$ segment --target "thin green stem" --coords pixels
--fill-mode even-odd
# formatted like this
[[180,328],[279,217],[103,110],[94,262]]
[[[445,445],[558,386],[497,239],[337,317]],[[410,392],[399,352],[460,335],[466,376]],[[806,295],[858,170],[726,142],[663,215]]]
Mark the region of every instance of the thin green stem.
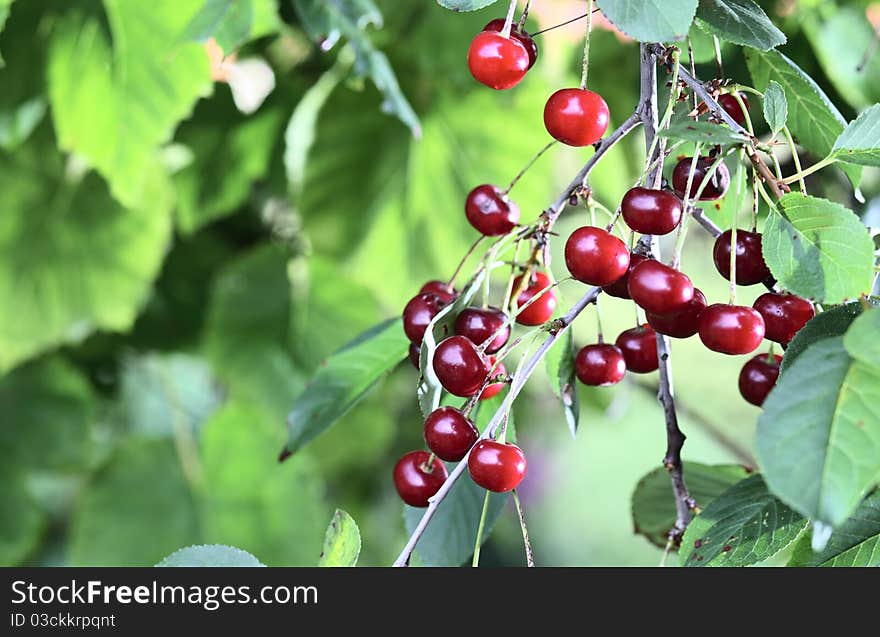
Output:
[[505,24],[501,32],[501,35],[506,38],[509,38],[511,33],[513,20],[518,1],[519,0],[511,0],[506,18]]
[[472,567],[478,567],[479,563],[482,540],[487,514],[491,491],[486,490],[483,506],[477,532],[474,549],[472,563]]
[[782,130],[792,154],[792,158],[798,175],[802,175],[798,178],[800,191],[804,194],[807,194],[806,185],[802,173],[803,171],[798,151],[792,135],[787,125],[784,125]]
[[532,157],[528,162],[517,174],[512,180],[505,190],[501,191],[503,195],[507,195],[524,175],[535,163],[541,156],[558,142],[554,140],[547,144]]
[[713,35],[713,42],[716,62],[718,74],[718,79],[723,79],[724,75],[722,56],[720,46],[720,42],[718,37]]
[[814,173],[822,169],[835,163],[836,162],[836,158],[829,156],[809,167],[795,174],[785,178],[781,183],[790,184]]
[[586,33],[585,38],[584,51],[581,82],[580,86],[583,90],[587,87],[589,64],[589,52],[592,26],[593,0],[588,0]]
[[530,8],[531,0],[527,0],[526,4],[522,12],[517,28],[518,32],[523,30],[529,14]]
[[525,521],[521,504],[517,491],[513,489],[512,494],[521,528],[523,538],[527,567],[534,567],[535,565],[534,559],[530,542],[529,535]]

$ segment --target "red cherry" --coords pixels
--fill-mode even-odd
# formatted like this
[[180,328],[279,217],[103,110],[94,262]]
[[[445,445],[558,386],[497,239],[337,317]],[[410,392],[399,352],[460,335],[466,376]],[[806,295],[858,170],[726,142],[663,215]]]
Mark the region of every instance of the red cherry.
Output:
[[[762,237],[760,233],[743,230],[737,230],[736,243],[736,283],[740,285],[751,285],[759,283],[772,276],[762,256]],[[731,230],[726,230],[716,238],[713,251],[713,258],[718,271],[725,279],[730,280]]]
[[[538,56],[538,48],[533,38],[527,32],[513,28],[510,35],[521,42],[527,50],[529,57],[529,69],[534,65]],[[503,30],[505,22],[505,18],[500,18],[490,21],[483,29],[483,31],[492,31],[499,32]]]
[[476,308],[466,308],[457,316],[454,327],[455,333],[466,337],[478,346],[497,333],[497,335],[485,349],[486,354],[493,354],[497,352],[507,343],[511,331],[509,325],[502,330],[502,327],[508,319],[507,315],[499,309],[491,307],[486,309]]
[[441,459],[448,462],[456,462],[462,459],[477,440],[479,434],[473,423],[454,407],[445,406],[437,409],[428,416],[424,424],[424,436],[429,449]]
[[675,338],[687,338],[697,334],[699,327],[699,319],[702,312],[707,306],[707,301],[704,295],[700,290],[695,288],[693,299],[681,308],[668,314],[657,314],[646,311],[646,318],[649,324],[657,332]]
[[545,126],[550,135],[559,141],[570,146],[580,147],[594,144],[606,133],[610,118],[608,106],[600,95],[586,89],[569,88],[556,91],[548,100],[544,110],[544,120]]
[[667,314],[681,310],[694,299],[694,287],[688,276],[673,268],[657,261],[648,259],[639,264],[630,274],[628,284],[628,290],[631,297],[638,305],[648,312],[656,314]]
[[[726,111],[729,116],[741,126],[745,125],[746,121],[746,115],[736,98],[732,93],[726,93],[719,96],[717,100],[718,104]],[[749,102],[746,94],[740,93],[739,95],[747,110],[749,107]]]
[[648,324],[624,331],[617,338],[615,343],[622,353],[628,371],[636,373],[649,373],[658,369],[659,365],[657,354],[656,333]]
[[[527,308],[517,315],[516,322],[522,325],[532,326],[541,325],[550,320],[556,308],[557,300],[553,289],[549,289]],[[518,308],[523,306],[551,283],[549,278],[544,272],[534,272],[527,286],[517,297],[516,304]],[[514,279],[512,286],[513,292],[518,289],[522,280],[522,274]]]
[[[730,172],[723,162],[717,166],[702,192],[700,197],[701,201],[715,200],[724,196],[730,186]],[[692,163],[692,157],[686,157],[678,162],[673,171],[672,180],[674,191],[680,198],[684,198]],[[695,196],[702,182],[715,159],[707,156],[701,156],[697,161],[690,191],[690,199]]]
[[443,387],[452,394],[462,397],[470,397],[478,392],[489,371],[489,361],[470,340],[463,336],[456,335],[447,338],[440,343],[435,350],[433,358],[433,364],[434,370]]
[[633,230],[641,234],[656,235],[663,235],[667,234],[677,227],[682,217],[682,203],[674,194],[668,191],[636,187],[631,189],[625,194],[621,204],[622,215],[627,225]]
[[725,304],[713,304],[703,311],[700,318],[699,333],[701,340],[708,349],[722,353],[734,355],[747,354],[755,350],[760,344],[764,336],[765,328],[763,319],[757,311],[750,307]]
[[[506,387],[507,383],[503,382],[496,382],[486,386],[479,396],[479,400],[487,400],[493,398],[498,394]],[[499,363],[494,372],[490,372],[493,378],[500,376],[506,376],[507,373],[503,363]],[[495,357],[490,357],[490,371],[495,362]]]
[[446,305],[457,297],[458,293],[452,286],[444,282],[436,280],[432,280],[425,283],[420,290],[420,293],[431,293],[435,295]]
[[408,358],[412,365],[418,370],[420,370],[420,352],[421,348],[420,343],[411,343],[409,349]]
[[524,77],[529,67],[530,58],[527,49],[520,40],[514,37],[504,37],[499,32],[485,31],[477,34],[472,41],[468,53],[468,66],[473,77],[482,84],[497,90],[509,89],[518,84]]
[[411,299],[407,304],[403,312],[403,325],[405,333],[412,343],[418,343],[422,341],[427,327],[444,305],[442,301],[435,295],[431,293],[420,293]]
[[498,236],[506,234],[515,228],[519,221],[520,215],[519,207],[507,198],[500,189],[492,185],[484,184],[475,188],[468,194],[465,205],[466,216],[469,222],[477,231],[486,236]]
[[753,307],[761,314],[765,324],[765,338],[783,345],[787,345],[801,328],[811,319],[815,316],[815,308],[811,302],[801,297],[790,294],[778,294],[769,292],[762,295],[754,302]]
[[617,237],[602,229],[590,226],[585,226],[575,230],[568,239],[565,246],[565,260],[569,271],[575,279],[591,285],[602,286],[614,283],[627,273],[630,253],[625,244]]
[[585,346],[577,354],[575,360],[575,370],[577,378],[584,384],[590,386],[609,386],[618,383],[625,376],[626,366],[623,354],[617,346],[599,343]]
[[393,480],[398,493],[403,501],[413,507],[427,507],[429,498],[436,494],[448,476],[445,465],[436,458],[428,465],[430,455],[424,451],[412,451],[401,457],[396,464],[393,471]]
[[740,393],[747,402],[757,406],[762,406],[767,396],[774,386],[779,375],[782,357],[777,355],[758,354],[745,363],[740,373],[738,382]]
[[497,492],[505,492],[510,491],[518,486],[524,478],[527,468],[526,459],[521,449],[514,444],[504,443],[492,440],[481,440],[474,447],[468,459],[468,467],[472,478],[476,484],[490,491]]
[[648,258],[638,254],[632,253],[627,271],[622,277],[615,282],[607,286],[603,287],[603,291],[608,294],[615,297],[625,299],[630,299],[628,288],[629,277],[635,267]]

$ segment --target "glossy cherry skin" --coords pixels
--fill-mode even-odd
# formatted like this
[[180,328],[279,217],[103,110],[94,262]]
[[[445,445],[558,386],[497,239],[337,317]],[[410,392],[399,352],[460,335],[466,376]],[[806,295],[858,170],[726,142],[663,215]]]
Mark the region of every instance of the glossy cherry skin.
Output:
[[636,267],[629,275],[628,290],[633,301],[648,312],[659,314],[667,314],[681,310],[694,299],[694,287],[688,276],[677,270],[655,260],[647,259]]
[[623,355],[627,370],[636,373],[649,373],[658,369],[659,363],[657,355],[656,333],[648,324],[624,331],[617,338],[615,343]]
[[[723,162],[717,166],[702,192],[699,200],[706,201],[719,199],[725,195],[730,185],[730,172]],[[692,157],[686,157],[679,161],[673,171],[672,177],[673,189],[680,198],[684,198],[692,162]],[[707,156],[701,156],[697,161],[690,191],[690,200],[695,196],[707,172],[716,160]]]
[[669,191],[636,187],[631,189],[625,194],[621,204],[622,216],[627,225],[637,233],[652,235],[663,235],[667,234],[676,228],[680,222],[683,212],[682,203],[679,198]]
[[790,294],[778,294],[769,292],[762,295],[754,302],[753,306],[763,317],[765,325],[765,338],[783,345],[787,345],[801,328],[811,319],[815,316],[815,308],[811,302],[801,297]]
[[638,254],[632,253],[627,271],[622,277],[615,282],[609,285],[603,287],[603,292],[615,297],[625,299],[630,299],[628,288],[629,277],[635,267],[644,261],[648,260],[647,257]]
[[433,358],[434,370],[443,387],[452,394],[462,397],[470,397],[478,392],[490,369],[487,357],[480,353],[472,342],[464,336],[455,335],[447,338],[437,345]]
[[415,368],[415,369],[420,370],[420,352],[421,348],[420,343],[411,343],[409,349],[408,355],[408,359]]
[[757,311],[750,307],[725,304],[712,304],[701,313],[699,331],[700,339],[708,349],[725,354],[736,355],[747,354],[755,350],[760,344],[764,336],[765,328],[763,319]]
[[646,318],[649,325],[657,332],[675,338],[687,338],[699,333],[699,320],[703,311],[707,306],[707,301],[704,295],[700,290],[695,288],[693,299],[678,310],[667,314],[656,314],[646,311]]
[[466,217],[471,225],[479,232],[485,236],[498,236],[506,234],[515,228],[519,221],[520,213],[519,207],[505,196],[500,189],[493,185],[486,184],[475,187],[467,196],[465,206]]
[[439,458],[448,462],[457,462],[463,458],[479,437],[479,433],[471,421],[455,408],[448,405],[437,409],[428,416],[424,424],[424,437],[428,447]]
[[443,307],[444,303],[433,293],[420,293],[411,299],[404,308],[403,315],[403,327],[408,338],[414,343],[421,343],[428,325],[431,321]]
[[513,444],[500,442],[492,440],[481,440],[475,445],[468,458],[468,466],[470,474],[476,484],[490,491],[497,492],[507,492],[516,488],[524,478],[527,468],[526,457],[519,447]]
[[436,494],[448,475],[445,465],[436,457],[430,467],[427,463],[430,457],[429,453],[422,451],[412,451],[401,457],[396,464],[393,471],[393,480],[398,493],[403,501],[413,507],[427,507],[429,498]]
[[508,318],[504,312],[497,308],[490,307],[485,309],[479,308],[466,308],[456,318],[454,329],[455,333],[466,337],[478,346],[497,333],[495,337],[485,349],[487,354],[493,354],[500,350],[509,340],[511,330],[509,325],[502,329]]
[[[533,326],[541,325],[550,320],[556,308],[557,300],[553,289],[549,289],[527,308],[516,316],[516,322],[522,325]],[[534,272],[530,281],[525,289],[517,296],[516,303],[518,308],[524,305],[537,295],[552,282],[544,272]],[[518,289],[522,280],[522,275],[515,278],[512,285],[513,292]]]
[[[736,284],[741,285],[752,285],[760,283],[771,276],[770,271],[765,262],[762,255],[762,237],[760,233],[737,229],[736,241]],[[713,259],[717,270],[725,279],[730,280],[731,230],[726,230],[716,238],[713,251]]]
[[431,293],[438,297],[444,304],[447,304],[456,298],[458,293],[451,285],[441,281],[433,280],[425,283],[420,290],[420,293]]
[[600,95],[586,89],[574,88],[557,90],[547,101],[544,111],[544,121],[546,129],[552,137],[569,146],[580,147],[591,145],[598,141],[606,132],[610,118],[608,106]]
[[509,89],[518,84],[524,77],[529,67],[530,59],[528,51],[521,41],[515,37],[504,37],[500,33],[491,31],[484,31],[477,34],[472,41],[468,53],[468,67],[473,77],[482,84],[497,90]]
[[[732,93],[726,93],[719,96],[717,100],[718,104],[726,111],[729,116],[741,126],[745,125],[746,121],[746,115],[736,98]],[[749,107],[749,102],[745,94],[739,93],[747,110]]]
[[575,230],[567,240],[564,251],[567,268],[574,278],[589,285],[602,286],[612,284],[627,273],[630,257],[629,249],[621,240],[603,229],[590,226],[585,226]]
[[775,385],[779,374],[782,357],[777,355],[758,354],[745,363],[740,373],[738,383],[740,393],[746,401],[756,406],[762,406],[767,396]]
[[[538,48],[533,38],[527,32],[514,29],[511,30],[511,36],[520,41],[527,50],[529,57],[529,70],[535,63],[538,56]],[[483,31],[492,31],[499,32],[503,30],[505,22],[505,18],[499,18],[491,21],[484,26]]]
[[[504,382],[496,382],[486,386],[479,396],[479,400],[487,400],[492,398],[499,394],[508,384]],[[494,372],[490,372],[493,378],[500,376],[506,376],[507,374],[506,368],[504,367],[503,363],[499,363]],[[495,364],[495,357],[490,357],[490,370]]]
[[577,353],[575,360],[575,372],[578,379],[585,385],[602,387],[617,384],[625,376],[626,366],[623,354],[619,348],[614,345],[598,343],[585,346]]

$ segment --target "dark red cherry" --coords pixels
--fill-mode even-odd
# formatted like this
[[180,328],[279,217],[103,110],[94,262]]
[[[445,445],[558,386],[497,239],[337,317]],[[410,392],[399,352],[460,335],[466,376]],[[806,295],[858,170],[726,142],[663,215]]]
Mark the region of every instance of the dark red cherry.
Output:
[[607,286],[603,287],[603,291],[608,294],[615,297],[625,299],[630,299],[628,288],[629,277],[635,267],[648,258],[638,254],[632,253],[627,271],[622,277],[615,282]]
[[[746,122],[746,115],[736,98],[732,93],[726,93],[719,96],[717,100],[718,104],[726,111],[729,116],[741,126],[744,126]],[[749,107],[749,101],[744,93],[739,94],[747,110]]]
[[[506,387],[507,383],[503,382],[495,382],[486,386],[479,396],[479,400],[487,400],[493,398],[498,394]],[[507,373],[503,363],[499,363],[494,372],[490,372],[493,378],[501,376],[506,376]],[[495,357],[490,357],[490,370],[495,364]]]
[[[760,283],[772,276],[762,256],[762,234],[738,229],[736,239],[736,284],[741,285],[751,285]],[[731,230],[726,230],[716,238],[713,251],[713,258],[718,271],[725,279],[730,280]]]
[[801,328],[811,319],[815,316],[815,308],[811,302],[801,297],[790,294],[778,294],[769,292],[762,295],[754,302],[753,307],[761,314],[765,324],[765,338],[783,345],[787,345]]
[[491,31],[484,31],[477,34],[472,41],[468,53],[468,67],[473,77],[482,84],[497,90],[510,89],[521,81],[529,68],[530,58],[527,49],[520,40],[515,37],[504,37],[499,33]]
[[486,236],[498,236],[506,234],[515,228],[519,221],[520,215],[519,207],[507,198],[500,189],[492,185],[484,184],[475,188],[468,194],[465,205],[466,216],[469,222],[477,231]]
[[[511,36],[517,39],[523,44],[527,51],[529,56],[529,70],[535,63],[538,56],[538,48],[533,38],[526,32],[514,28],[511,31]],[[483,31],[491,31],[500,32],[504,29],[505,18],[499,18],[491,21],[483,28]]]
[[456,335],[447,338],[438,344],[433,357],[433,364],[434,370],[443,387],[448,391],[456,396],[467,397],[473,396],[481,387],[489,371],[489,361],[470,340],[463,336]]
[[505,492],[510,491],[518,486],[524,478],[527,468],[526,459],[521,449],[517,445],[491,440],[481,440],[474,447],[468,459],[468,466],[470,474],[476,484],[490,491],[497,492]]
[[429,449],[441,459],[448,462],[456,462],[462,459],[478,438],[479,434],[473,423],[456,408],[449,406],[445,406],[437,409],[428,416],[424,424],[424,437]]
[[655,260],[647,259],[637,266],[629,275],[628,290],[632,299],[647,312],[658,314],[666,314],[680,310],[694,298],[694,287],[688,276],[683,273]]
[[657,314],[646,311],[646,318],[649,325],[657,332],[675,338],[688,338],[698,333],[699,327],[699,319],[702,312],[707,306],[707,301],[704,295],[700,290],[695,288],[693,299],[679,309],[667,314]]
[[[522,325],[532,326],[541,325],[550,320],[556,308],[557,300],[553,289],[549,289],[527,308],[517,315],[516,322]],[[518,308],[526,304],[544,289],[552,283],[549,278],[544,272],[534,272],[527,286],[517,297],[516,304]],[[513,292],[518,289],[522,280],[522,274],[514,279],[512,287]]]
[[421,343],[427,327],[444,305],[442,301],[433,293],[420,293],[411,299],[407,304],[403,312],[403,327],[408,338],[414,343]]
[[[700,197],[701,201],[715,200],[724,196],[730,186],[730,173],[723,161],[715,169],[702,192]],[[686,157],[678,162],[673,171],[672,180],[674,191],[680,198],[684,198],[692,163],[692,157]],[[702,155],[697,161],[691,186],[690,193],[691,199],[695,196],[707,172],[715,162],[714,158]]]
[[411,343],[409,348],[408,359],[414,367],[418,370],[420,370],[420,352],[421,348],[420,343]]
[[700,339],[708,349],[722,353],[734,355],[748,354],[756,349],[760,344],[764,336],[765,328],[763,319],[757,311],[750,307],[725,304],[712,304],[701,313],[699,331]]
[[398,493],[403,501],[413,507],[427,507],[429,498],[435,495],[448,476],[445,465],[436,457],[429,466],[428,461],[431,455],[424,451],[412,451],[401,457],[396,464],[393,471],[393,480]]
[[658,369],[656,334],[648,324],[624,331],[617,338],[615,342],[622,354],[628,371],[636,373],[649,373]]
[[629,249],[620,239],[601,228],[586,226],[575,230],[567,240],[564,251],[566,264],[570,273],[575,279],[591,285],[600,286],[612,284],[627,273],[630,257]]
[[550,135],[559,141],[570,146],[580,147],[594,144],[606,133],[610,118],[608,106],[600,95],[586,89],[574,88],[557,90],[547,101],[544,111],[544,120],[545,126]]
[[486,354],[493,354],[497,352],[507,343],[511,331],[509,325],[502,329],[508,318],[506,314],[499,309],[491,307],[486,309],[476,308],[466,308],[457,316],[454,327],[455,333],[466,337],[478,346],[483,344],[486,340],[495,335],[494,339],[487,346],[485,350]]
[[454,288],[447,283],[437,280],[433,280],[425,283],[420,290],[420,293],[431,293],[435,295],[445,304],[447,304],[456,298],[458,293]]
[[762,406],[767,396],[774,386],[779,375],[782,357],[777,355],[758,354],[745,363],[740,373],[738,383],[740,393],[747,402],[757,406]]
[[575,370],[577,378],[584,384],[590,386],[609,386],[618,383],[625,376],[626,366],[623,354],[617,346],[599,343],[588,345],[580,349],[575,358]]
[[622,216],[627,225],[637,233],[652,235],[663,235],[667,234],[677,227],[682,217],[682,204],[679,198],[669,191],[636,187],[631,189],[625,194],[621,204]]

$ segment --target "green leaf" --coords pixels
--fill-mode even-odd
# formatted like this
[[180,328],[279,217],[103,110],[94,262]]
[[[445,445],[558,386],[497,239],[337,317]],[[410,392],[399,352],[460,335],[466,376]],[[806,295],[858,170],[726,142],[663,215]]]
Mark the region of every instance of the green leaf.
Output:
[[779,203],[783,214],[772,214],[768,217],[762,241],[764,259],[781,286],[791,292],[820,302],[839,303],[870,291],[872,282],[873,258],[873,244],[865,226],[853,212],[837,203],[793,192],[783,196]]
[[880,103],[875,105],[861,113],[858,118],[849,124],[840,135],[836,141],[832,150],[832,155],[840,161],[858,165],[873,166],[880,166]]
[[696,15],[696,21],[699,26],[708,32],[734,44],[750,47],[764,51],[772,49],[786,42],[786,35],[774,25],[761,7],[751,0],[701,0]]
[[748,566],[767,560],[792,543],[807,525],[807,520],[784,504],[769,491],[761,475],[754,475],[729,488],[712,501],[704,510],[691,521],[682,540],[680,551],[680,564],[691,567],[720,566]]
[[366,332],[330,357],[309,382],[300,398],[296,402],[287,418],[289,435],[286,447],[287,453],[294,453],[342,417],[359,402],[370,388],[406,356],[409,345],[401,326],[400,319],[396,318],[387,321]]
[[597,0],[597,4],[609,21],[626,34],[642,42],[649,42],[683,40],[688,33],[697,9],[698,0]]
[[785,93],[781,86],[775,81],[771,80],[764,92],[763,105],[763,111],[764,117],[773,134],[776,135],[782,130],[786,123],[788,115],[788,105]]
[[867,365],[880,368],[880,318],[880,311],[875,309],[865,312],[854,321],[844,336],[844,346],[852,358]]
[[574,345],[572,330],[566,329],[544,358],[548,374],[554,394],[560,398],[567,423],[572,436],[576,437],[580,414],[580,407],[579,396],[574,364],[577,351]]
[[701,121],[686,120],[675,123],[668,128],[661,131],[660,135],[668,138],[712,145],[735,145],[744,143],[748,139],[743,135],[735,132],[726,125]]
[[[46,515],[39,507],[28,489],[23,475],[7,459],[0,466],[0,482],[3,486],[3,496],[0,500],[0,566],[12,566],[23,562],[42,540],[42,532],[47,522]],[[8,458],[4,451],[4,458]],[[3,428],[7,428],[6,422]]]
[[[9,9],[11,5],[13,0],[0,0],[0,32],[1,34],[4,27],[9,14]],[[0,68],[4,67],[4,61],[2,56],[2,52],[0,52]]]
[[458,12],[478,10],[489,6],[497,2],[497,0],[437,0],[438,4],[443,7]]
[[178,122],[189,115],[197,99],[211,91],[208,58],[200,44],[180,44],[179,34],[200,3],[196,0],[157,0],[148,4],[115,0],[105,0],[104,4],[110,24],[114,44],[112,50],[100,20],[75,14],[65,15],[56,26],[50,48],[48,74],[50,104],[59,145],[62,149],[82,155],[107,179],[116,198],[128,206],[149,200],[146,181],[158,164],[157,148],[169,140]]
[[804,536],[796,544],[788,566],[865,567],[880,567],[880,490],[877,490],[862,501],[854,513],[837,529],[833,532],[826,547],[821,552],[814,552],[811,547],[810,537]]
[[[744,55],[755,86],[768,86],[770,81],[776,81],[783,89],[788,100],[788,125],[796,142],[809,151],[818,158],[824,158],[830,153],[836,140],[846,125],[846,121],[815,81],[786,56],[776,51],[762,52],[752,49],[745,49]],[[846,174],[856,188],[860,180],[861,169],[853,166],[845,166],[841,168]]]
[[351,567],[356,566],[361,548],[361,537],[357,524],[351,516],[341,509],[337,509],[327,529],[321,554],[317,566],[334,567]]
[[217,544],[184,547],[176,551],[157,563],[155,567],[265,567],[256,557],[245,551],[231,546]]
[[212,37],[226,54],[231,53],[247,40],[257,38],[277,30],[280,26],[276,0],[205,0],[203,6],[191,19],[184,31],[183,39],[203,42]]
[[756,445],[758,459],[770,489],[784,501],[804,515],[824,524],[838,527],[852,513],[867,490],[875,483],[880,472],[880,369],[853,360],[844,349],[842,337],[833,337],[814,343],[789,367],[767,399],[758,422]]
[[[668,531],[673,528],[676,519],[675,502],[669,475],[665,468],[658,467],[641,478],[637,484],[631,498],[631,512],[635,533],[642,535],[658,547],[666,548]],[[686,482],[691,496],[699,507],[704,508],[724,491],[747,477],[750,472],[740,465],[708,465],[692,462],[684,462],[684,471]]]
[[41,95],[27,100],[10,111],[0,111],[0,149],[10,152],[14,150],[30,136],[41,122],[45,114],[47,105],[46,101]]
[[860,302],[855,301],[847,304],[829,308],[818,314],[799,330],[786,349],[781,366],[781,374],[785,372],[793,363],[810,345],[821,340],[837,336],[843,336],[851,324],[862,312],[863,308]]

